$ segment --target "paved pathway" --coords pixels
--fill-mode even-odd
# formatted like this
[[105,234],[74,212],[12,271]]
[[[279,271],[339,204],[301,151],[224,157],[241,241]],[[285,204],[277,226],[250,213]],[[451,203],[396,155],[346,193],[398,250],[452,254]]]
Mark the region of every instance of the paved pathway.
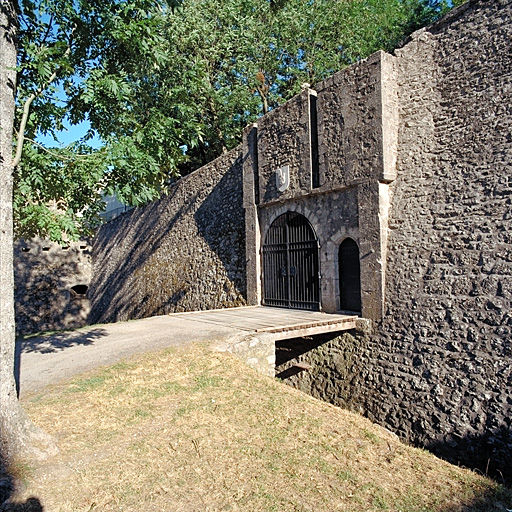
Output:
[[222,310],[193,312],[163,316],[113,324],[97,325],[75,331],[58,333],[53,335],[32,338],[17,342],[17,371],[21,396],[29,392],[37,391],[50,384],[65,380],[96,367],[113,364],[134,355],[174,346],[184,346],[195,341],[233,343],[250,333],[275,333],[276,339],[286,337],[296,337],[306,333],[321,332],[351,328],[354,317],[276,308],[247,307]]

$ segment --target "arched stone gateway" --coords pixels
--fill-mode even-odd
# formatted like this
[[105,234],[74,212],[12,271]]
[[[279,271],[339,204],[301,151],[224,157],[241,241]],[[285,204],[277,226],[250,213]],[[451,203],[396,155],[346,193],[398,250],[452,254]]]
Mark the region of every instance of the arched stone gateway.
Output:
[[357,244],[352,238],[347,238],[340,244],[338,252],[340,297],[340,310],[344,310],[356,312],[361,312],[361,295],[360,270],[359,249]]
[[311,310],[320,310],[318,238],[308,220],[303,216],[295,212],[287,212],[273,221],[266,235],[263,247],[263,301],[265,305]]

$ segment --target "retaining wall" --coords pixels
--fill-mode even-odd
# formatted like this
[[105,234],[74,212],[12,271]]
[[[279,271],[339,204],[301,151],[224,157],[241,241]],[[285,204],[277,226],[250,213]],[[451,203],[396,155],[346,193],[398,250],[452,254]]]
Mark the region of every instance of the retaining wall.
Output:
[[27,240],[20,240],[15,243],[14,254],[16,331],[18,335],[44,331],[70,329],[87,325],[90,306],[87,290],[90,284],[92,268],[90,241],[84,240],[64,246],[39,239]]

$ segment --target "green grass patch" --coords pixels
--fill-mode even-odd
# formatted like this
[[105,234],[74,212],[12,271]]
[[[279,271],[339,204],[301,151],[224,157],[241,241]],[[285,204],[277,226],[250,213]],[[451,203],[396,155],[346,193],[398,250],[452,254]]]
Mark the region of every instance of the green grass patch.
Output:
[[91,392],[104,385],[106,381],[109,377],[105,375],[98,375],[91,377],[74,381],[69,385],[68,392],[73,393],[84,393]]

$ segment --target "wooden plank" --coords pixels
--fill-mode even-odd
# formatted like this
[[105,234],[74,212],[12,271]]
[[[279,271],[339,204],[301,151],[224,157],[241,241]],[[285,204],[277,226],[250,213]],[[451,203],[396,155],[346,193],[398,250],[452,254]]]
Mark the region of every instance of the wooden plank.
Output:
[[[333,320],[317,322],[306,322],[294,324],[275,326],[276,331],[289,330],[293,330],[305,328],[313,328],[318,327],[338,325],[342,328],[346,328],[344,324],[348,324],[352,325],[357,317],[348,317],[338,320]],[[272,328],[268,329],[260,329],[255,332],[271,332]]]
[[279,340],[309,336],[331,332],[341,332],[347,330],[354,329],[356,325],[354,320],[353,324],[349,322],[344,324],[325,325],[318,327],[309,328],[293,330],[287,330],[282,332],[276,333],[271,333],[276,341]]
[[302,370],[309,370],[313,367],[312,366],[306,363],[302,362],[296,362],[298,363],[294,363],[293,366]]

